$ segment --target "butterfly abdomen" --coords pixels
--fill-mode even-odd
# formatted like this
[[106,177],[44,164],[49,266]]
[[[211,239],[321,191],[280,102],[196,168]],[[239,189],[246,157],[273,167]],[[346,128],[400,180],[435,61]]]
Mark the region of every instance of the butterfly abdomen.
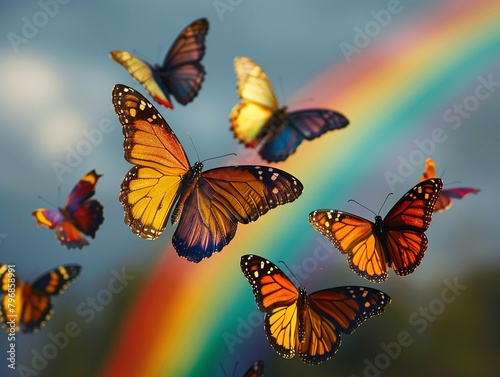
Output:
[[383,246],[381,249],[384,253],[387,264],[390,268],[392,265],[392,261],[391,257],[387,251],[388,250],[387,245],[386,238],[387,232],[387,228],[381,216],[377,215],[375,218],[375,223],[373,227],[374,229],[374,235]]
[[298,338],[300,343],[305,343],[306,337],[306,329],[305,327],[307,308],[309,304],[308,301],[308,296],[306,291],[304,287],[299,287],[299,297],[297,301],[297,312],[299,313],[298,320]]
[[178,191],[181,193],[177,204],[172,214],[171,221],[172,225],[176,224],[180,217],[184,208],[184,204],[196,187],[204,165],[200,162],[196,162],[183,177],[180,185]]
[[287,106],[283,106],[283,107],[276,111],[273,115],[268,124],[268,126],[263,128],[263,133],[262,137],[267,137],[268,139],[272,139],[284,129],[285,125],[285,121],[287,114]]

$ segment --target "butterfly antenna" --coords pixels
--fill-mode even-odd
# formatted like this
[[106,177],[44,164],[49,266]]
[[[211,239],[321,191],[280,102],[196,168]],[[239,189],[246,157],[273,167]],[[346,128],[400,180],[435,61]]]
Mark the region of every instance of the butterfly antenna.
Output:
[[58,206],[55,205],[41,196],[39,195],[38,194],[38,199],[41,200],[49,205],[49,206],[57,208]]
[[385,204],[390,195],[394,194],[393,193],[389,193],[386,197],[386,198],[383,203],[379,210],[379,212],[377,213],[377,217],[378,216],[381,210]]
[[233,155],[231,156],[237,156],[237,154],[233,152],[232,152],[230,153],[229,153],[222,155],[214,157],[208,158],[200,162],[204,163],[204,162],[216,159],[225,157]]
[[278,262],[283,264],[288,270],[292,276],[296,279],[300,286],[304,286],[303,285],[301,281],[292,271],[284,261],[281,260],[279,261]]
[[365,206],[353,199],[349,199],[348,202],[353,202],[357,204],[367,210],[372,213],[376,216],[378,215],[376,214],[372,211],[372,210]]
[[282,99],[283,97],[283,103],[286,104],[287,104],[287,102],[284,87],[283,79],[284,78],[280,77],[278,79],[280,90]]
[[197,156],[197,161],[200,161],[200,158],[198,153],[194,142],[189,132],[186,132],[186,133],[188,136],[192,144],[194,149]]
[[314,100],[314,98],[312,97],[306,97],[308,98],[298,99],[289,103],[287,103],[287,106],[290,106],[295,103],[302,102],[313,102]]

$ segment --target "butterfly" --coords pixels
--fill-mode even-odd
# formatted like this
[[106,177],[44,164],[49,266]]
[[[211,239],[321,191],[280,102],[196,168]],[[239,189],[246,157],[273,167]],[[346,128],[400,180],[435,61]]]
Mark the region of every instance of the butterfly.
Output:
[[[251,367],[247,370],[243,376],[244,377],[263,377],[264,375],[264,364],[262,360],[257,360],[259,361],[254,362]],[[232,376],[234,377],[236,370],[237,364],[236,362],[233,372]],[[221,364],[221,367],[224,375],[227,377],[227,375],[224,369]]]
[[83,177],[73,189],[68,197],[64,208],[52,209],[43,208],[35,210],[32,214],[36,220],[39,226],[44,225],[51,229],[55,229],[55,234],[58,241],[69,249],[76,248],[80,249],[89,244],[83,235],[84,234],[94,238],[98,229],[104,220],[103,213],[103,207],[99,201],[95,200],[88,200],[95,193],[94,188],[98,180],[102,176],[92,170]]
[[235,57],[234,66],[237,77],[237,92],[242,102],[237,104],[231,109],[230,118],[231,129],[238,141],[243,143],[250,148],[254,148],[260,145],[259,153],[262,158],[270,162],[275,162],[284,160],[293,153],[304,139],[311,140],[318,137],[328,131],[346,127],[349,122],[345,116],[337,112],[325,109],[311,109],[289,112],[287,106],[280,107],[273,88],[267,76],[259,65],[247,57]]
[[125,210],[125,223],[141,238],[156,239],[163,231],[170,215],[172,225],[179,223],[171,241],[178,254],[196,263],[220,250],[229,243],[236,233],[238,223],[247,223],[256,220],[273,208],[293,201],[301,195],[303,187],[300,181],[288,173],[278,169],[262,166],[227,166],[204,171],[202,161],[191,166],[181,144],[168,124],[152,104],[136,91],[123,85],[115,85],[113,92],[113,105],[123,127],[124,141],[124,158],[133,165],[123,180],[119,199]]
[[77,278],[81,270],[81,266],[77,265],[62,265],[38,277],[34,282],[30,283],[23,282],[16,274],[14,267],[3,264],[0,267],[0,280],[2,297],[0,309],[0,321],[4,329],[9,333],[11,328],[14,328],[16,332],[20,329],[26,333],[35,333],[39,331],[50,318],[53,312],[51,300],[51,296],[62,294],[69,284]]
[[325,209],[312,211],[309,215],[309,221],[313,228],[325,236],[342,254],[346,254],[350,268],[359,275],[370,281],[381,282],[387,279],[389,267],[392,267],[397,275],[407,275],[412,273],[420,264],[428,245],[428,240],[424,232],[429,228],[434,207],[442,190],[443,185],[440,178],[432,178],[419,183],[409,190],[392,208],[383,220],[381,216],[376,215],[374,223],[361,217],[342,211]]
[[[476,194],[481,191],[479,190],[481,189],[465,187],[459,188],[443,189],[439,198],[435,205],[434,212],[440,212],[446,210],[452,206],[452,198],[456,198],[460,199],[466,195],[471,193]],[[425,162],[425,169],[423,174],[420,181],[436,177],[435,163],[431,158],[427,158]]]
[[251,285],[258,308],[265,313],[264,328],[268,341],[276,352],[283,357],[290,360],[296,353],[305,364],[319,364],[331,358],[341,345],[341,333],[351,334],[363,322],[367,319],[383,312],[390,301],[390,297],[381,291],[367,287],[351,286],[330,288],[308,294],[304,287],[297,288],[285,274],[274,264],[268,260],[256,255],[243,255],[240,262],[241,270]]
[[205,40],[209,26],[208,19],[202,18],[193,22],[182,31],[173,44],[167,54],[162,65],[152,65],[125,51],[115,50],[110,52],[111,58],[121,65],[145,88],[155,101],[168,108],[174,108],[169,98],[172,94],[178,102],[184,105],[192,101],[200,89],[205,75],[205,68],[200,62],[205,53]]

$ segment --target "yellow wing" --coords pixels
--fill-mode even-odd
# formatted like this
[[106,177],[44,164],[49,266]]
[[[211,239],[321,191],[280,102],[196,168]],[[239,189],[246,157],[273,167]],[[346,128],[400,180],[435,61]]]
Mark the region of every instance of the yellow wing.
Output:
[[125,214],[125,223],[138,235],[143,238],[154,239],[158,237],[164,229],[174,203],[177,197],[182,178],[189,169],[189,162],[179,141],[168,124],[154,107],[141,95],[132,89],[122,85],[116,85],[113,91],[113,102],[115,110],[123,126],[125,159],[136,166],[130,169],[123,181],[119,198],[124,208]]
[[230,114],[230,120],[231,128],[236,138],[247,146],[254,147],[259,144],[262,138],[262,132],[273,116],[279,109],[279,105],[273,88],[267,76],[260,66],[250,59],[245,57],[236,57],[234,61],[234,67],[237,77],[237,92],[242,102],[234,106]]
[[388,265],[384,250],[382,245],[373,231],[373,223],[365,219],[355,215],[340,211],[332,210],[317,210],[309,214],[309,221],[313,228],[325,236],[343,254],[348,254],[348,262],[351,269],[359,275],[371,281],[380,282],[386,280],[388,275]]
[[153,98],[157,102],[168,108],[172,108],[173,107],[166,94],[166,90],[162,86],[159,80],[155,76],[154,68],[147,63],[130,53],[125,51],[115,50],[110,52],[110,57],[125,68],[129,72],[131,76],[144,86],[144,87]]

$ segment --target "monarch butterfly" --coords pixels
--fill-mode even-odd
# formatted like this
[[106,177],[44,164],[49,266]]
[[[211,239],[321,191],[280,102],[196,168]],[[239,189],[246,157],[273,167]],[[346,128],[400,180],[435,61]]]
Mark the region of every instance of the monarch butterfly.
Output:
[[[451,207],[453,203],[451,198],[456,198],[460,199],[466,195],[471,193],[476,194],[481,191],[479,190],[481,189],[465,187],[459,188],[443,189],[439,198],[435,205],[434,212],[440,212],[445,210]],[[427,158],[425,162],[425,169],[423,174],[420,181],[436,177],[435,163],[431,158]]]
[[173,44],[167,54],[162,65],[153,66],[126,51],[115,50],[110,52],[111,58],[124,67],[138,82],[142,84],[155,101],[168,108],[174,108],[169,98],[172,94],[178,102],[185,105],[193,100],[198,93],[205,76],[205,68],[200,62],[205,52],[205,38],[208,32],[209,24],[207,19],[202,18],[193,22],[182,31]]
[[242,102],[235,105],[230,114],[230,120],[231,128],[238,141],[244,143],[247,147],[254,148],[260,144],[259,154],[264,159],[270,162],[275,162],[284,160],[295,151],[303,139],[311,140],[330,130],[339,129],[347,126],[349,121],[340,113],[325,109],[311,109],[289,112],[286,106],[280,108],[273,88],[267,76],[259,65],[247,57],[235,57],[234,66],[237,77],[237,92]]
[[62,294],[69,284],[77,278],[81,270],[80,265],[66,265],[60,266],[40,276],[32,283],[27,283],[18,278],[13,267],[3,264],[0,267],[0,278],[2,298],[0,310],[0,321],[4,329],[9,333],[11,328],[14,328],[16,332],[20,329],[26,333],[35,333],[39,331],[51,317],[53,310],[50,296]]
[[89,244],[83,235],[84,234],[94,238],[98,229],[104,220],[103,215],[103,207],[99,201],[95,200],[86,200],[95,194],[94,188],[98,180],[102,176],[92,170],[83,177],[73,189],[67,199],[65,208],[52,209],[43,208],[35,210],[32,214],[36,220],[39,226],[44,225],[51,229],[55,229],[55,234],[58,241],[69,249],[76,248],[80,249]]
[[126,175],[122,183],[119,199],[125,210],[125,222],[133,232],[143,238],[155,239],[162,233],[170,215],[172,224],[179,223],[172,239],[172,243],[178,254],[196,263],[220,250],[231,241],[235,234],[238,222],[247,223],[256,220],[273,208],[293,201],[301,195],[303,187],[300,181],[284,171],[264,166],[231,166],[202,171],[203,163],[197,162],[191,166],[179,141],[170,127],[157,110],[141,95],[132,89],[122,85],[115,85],[113,92],[113,105],[123,126],[125,159],[134,165]]
[[330,288],[308,294],[304,287],[297,288],[279,268],[268,260],[256,255],[243,255],[240,264],[243,273],[252,287],[255,300],[259,309],[265,313],[264,327],[267,338],[274,350],[284,358],[290,359],[297,353],[300,359],[306,364],[318,364],[330,359],[337,351],[341,343],[341,333],[351,334],[359,325],[367,319],[383,312],[390,301],[390,297],[381,291],[367,287],[353,286]]
[[389,267],[392,267],[397,275],[407,275],[412,273],[419,265],[427,248],[428,240],[424,232],[429,228],[434,207],[443,187],[441,179],[433,178],[419,183],[409,190],[393,207],[383,220],[378,214],[375,218],[375,223],[355,215],[346,212],[326,209],[313,211],[309,215],[309,221],[313,228],[325,236],[342,253],[347,255],[349,266],[354,272],[370,281],[381,282],[387,279]]
[[[264,364],[262,360],[257,360],[259,361],[254,362],[251,367],[247,370],[243,376],[244,377],[263,377],[264,375]],[[235,375],[237,363],[236,362],[233,372],[232,376],[234,377]],[[223,369],[223,374],[227,377],[227,375],[224,369],[221,364],[222,371]]]

